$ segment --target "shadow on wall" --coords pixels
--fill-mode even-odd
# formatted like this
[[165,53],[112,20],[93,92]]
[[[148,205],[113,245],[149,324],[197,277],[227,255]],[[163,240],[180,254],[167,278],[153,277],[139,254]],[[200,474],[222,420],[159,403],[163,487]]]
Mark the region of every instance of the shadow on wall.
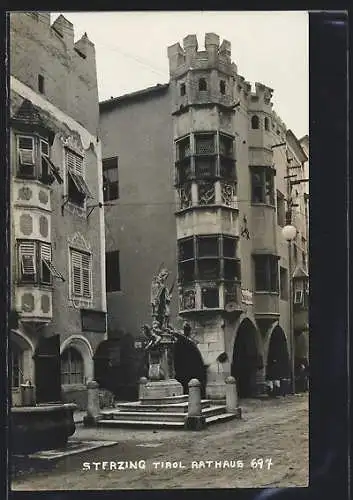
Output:
[[135,340],[134,336],[123,331],[115,331],[109,333],[110,338],[99,345],[94,358],[95,379],[99,384],[101,388],[106,389],[112,392],[119,401],[133,401],[138,399],[138,381],[141,376],[146,376],[146,367],[145,352],[135,349]]
[[204,399],[206,394],[207,372],[207,367],[204,365],[201,354],[195,344],[189,340],[180,338],[175,344],[174,349],[174,355],[175,377],[182,385],[183,387],[184,394],[188,394],[188,383],[193,377],[199,380],[201,384],[201,395]]

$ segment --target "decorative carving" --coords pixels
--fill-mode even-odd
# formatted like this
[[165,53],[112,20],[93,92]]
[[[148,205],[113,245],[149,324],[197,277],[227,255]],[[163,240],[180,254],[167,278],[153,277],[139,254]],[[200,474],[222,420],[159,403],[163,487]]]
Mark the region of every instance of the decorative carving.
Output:
[[27,201],[31,199],[32,195],[32,191],[29,187],[25,186],[21,188],[20,188],[18,192],[18,199],[21,200],[25,200]]
[[40,216],[39,223],[39,229],[40,233],[43,237],[47,237],[48,236],[48,232],[49,226],[47,217],[43,216]]
[[41,298],[41,309],[43,313],[49,313],[50,309],[50,299],[48,295],[42,295]]
[[190,310],[195,309],[196,301],[196,296],[195,291],[194,289],[190,289],[188,290],[184,290],[182,291],[181,300],[182,304],[181,305],[182,310]]
[[22,233],[23,234],[27,236],[31,235],[31,234],[33,230],[33,221],[31,215],[27,214],[22,214],[20,217],[20,230]]
[[188,208],[192,206],[192,201],[191,184],[186,184],[180,188],[178,192],[179,196],[179,206],[180,210]]
[[47,193],[43,190],[40,190],[38,194],[38,198],[41,204],[47,204],[49,199],[49,197]]
[[82,142],[80,137],[77,133],[77,135],[73,135],[67,136],[61,135],[60,138],[61,141],[64,146],[83,156],[84,154],[84,150]]
[[198,193],[199,205],[210,205],[215,203],[215,187],[213,182],[203,182],[198,184]]
[[24,293],[21,298],[21,306],[22,312],[29,313],[29,312],[33,312],[34,308],[34,297],[32,293]]
[[87,242],[86,241],[82,234],[78,232],[76,232],[73,236],[72,238],[68,238],[68,242],[70,246],[80,249],[88,251],[92,250],[91,249],[91,245]]
[[227,206],[234,207],[235,203],[235,198],[236,194],[235,193],[235,186],[234,184],[226,183],[221,183],[221,195],[222,203]]

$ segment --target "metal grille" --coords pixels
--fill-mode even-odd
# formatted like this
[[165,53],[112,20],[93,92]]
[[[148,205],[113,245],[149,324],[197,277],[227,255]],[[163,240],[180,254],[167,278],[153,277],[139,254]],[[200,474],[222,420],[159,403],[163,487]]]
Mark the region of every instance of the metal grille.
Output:
[[220,174],[222,178],[227,179],[235,179],[235,164],[233,159],[221,157],[220,162]]
[[196,143],[196,154],[211,154],[215,153],[214,136],[215,135],[200,135],[195,137]]
[[194,258],[194,249],[193,238],[189,238],[189,239],[181,241],[178,242],[179,249],[178,253],[179,257],[179,261],[189,260]]
[[189,156],[190,156],[190,138],[188,137],[186,138],[181,140],[177,142],[177,159],[180,161]]

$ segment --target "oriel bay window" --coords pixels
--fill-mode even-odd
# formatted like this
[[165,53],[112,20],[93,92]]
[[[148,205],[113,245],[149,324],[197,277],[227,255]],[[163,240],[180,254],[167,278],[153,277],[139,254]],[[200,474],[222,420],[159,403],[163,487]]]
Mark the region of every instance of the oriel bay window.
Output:
[[232,281],[240,279],[240,264],[237,255],[237,238],[220,235],[205,235],[179,240],[178,244],[179,276],[179,280],[182,284],[189,283],[196,280],[205,281],[212,281],[223,280]]
[[67,173],[68,190],[67,191],[68,201],[80,207],[84,208],[85,201],[88,197],[92,198],[92,195],[84,178],[85,173],[84,170],[84,158],[72,150],[65,148],[65,161]]
[[20,284],[52,285],[52,277],[55,277],[64,280],[63,276],[55,267],[52,262],[52,250],[50,244],[34,240],[20,240],[17,242],[18,252],[18,280]]
[[62,185],[63,181],[59,169],[53,163],[50,158],[50,149],[48,140],[35,135],[17,135],[17,150],[18,156],[17,177],[28,179],[36,179],[48,185],[52,184],[55,180]]
[[251,167],[251,197],[252,203],[257,203],[271,205],[275,205],[274,196],[274,178],[275,172],[273,168],[269,166],[257,167]]
[[278,256],[274,255],[253,255],[255,280],[255,290],[258,292],[269,292],[278,293],[279,289],[278,276]]

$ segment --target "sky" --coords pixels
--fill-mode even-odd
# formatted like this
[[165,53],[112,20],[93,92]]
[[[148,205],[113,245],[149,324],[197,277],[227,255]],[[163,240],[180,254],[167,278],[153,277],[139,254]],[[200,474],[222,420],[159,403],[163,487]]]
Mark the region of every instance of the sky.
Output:
[[299,138],[308,133],[309,121],[309,64],[308,57],[309,43],[308,12],[268,12],[216,11],[210,12],[200,11],[116,12],[56,12],[51,14],[52,22],[62,13],[74,26],[76,42],[86,31],[90,40],[95,44],[99,98],[101,101],[169,81],[167,47],[177,42],[181,44],[184,37],[189,34],[197,34],[199,50],[204,50],[204,33],[212,32],[231,42],[232,52],[232,60],[237,65],[239,74],[252,84],[260,82],[274,89],[273,98],[274,108],[285,123]]

